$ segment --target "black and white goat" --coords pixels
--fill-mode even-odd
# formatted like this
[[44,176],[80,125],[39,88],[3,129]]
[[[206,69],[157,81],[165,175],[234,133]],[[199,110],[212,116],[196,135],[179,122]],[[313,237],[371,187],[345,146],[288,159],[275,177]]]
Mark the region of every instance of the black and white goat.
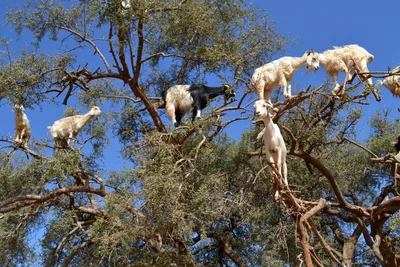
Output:
[[220,87],[210,87],[203,85],[176,85],[169,88],[167,90],[165,93],[165,107],[167,114],[176,128],[181,124],[182,117],[192,109],[192,120],[194,120],[201,117],[201,112],[207,105],[210,100],[220,95],[224,95],[225,100],[229,100],[231,98],[235,99],[235,93],[232,88],[228,85],[224,85]]

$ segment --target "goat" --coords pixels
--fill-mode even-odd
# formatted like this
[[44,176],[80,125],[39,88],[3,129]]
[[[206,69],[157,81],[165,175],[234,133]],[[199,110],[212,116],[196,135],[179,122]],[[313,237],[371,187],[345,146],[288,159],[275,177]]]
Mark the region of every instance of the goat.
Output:
[[[283,179],[284,184],[288,186],[287,175],[287,170],[286,159],[287,151],[285,143],[280,131],[279,127],[273,122],[271,117],[270,110],[274,108],[270,103],[265,100],[257,100],[254,105],[255,112],[255,116],[263,120],[265,126],[263,138],[265,148],[265,152],[267,161],[270,165],[275,165],[280,175]],[[275,200],[279,199],[280,190],[279,185],[275,184],[274,188],[275,190],[274,198]],[[271,167],[269,169],[272,178],[275,177],[275,173]]]
[[[332,91],[332,94],[336,96],[340,89],[341,88],[340,94],[343,95],[345,90],[346,84],[351,82],[354,79],[356,70],[364,73],[369,72],[367,64],[373,61],[374,56],[361,46],[355,45],[348,45],[341,47],[334,47],[334,49],[324,51],[324,52],[319,54],[319,61],[329,75],[334,79],[335,83],[335,87]],[[342,88],[338,81],[338,72],[341,71],[345,73],[345,79]],[[373,88],[372,78],[368,78],[367,81],[368,86]],[[381,100],[379,95],[375,95],[377,102]]]
[[30,123],[26,114],[25,114],[23,105],[14,105],[15,121],[15,126],[16,136],[14,141],[24,146],[27,144],[31,136],[31,130]]
[[167,89],[164,95],[165,101],[165,107],[167,114],[176,128],[181,124],[182,117],[193,107],[192,113],[193,112],[192,118],[193,122],[196,118],[201,118],[201,112],[207,105],[210,100],[220,95],[224,95],[225,101],[229,100],[231,98],[235,100],[236,95],[232,88],[228,85],[224,85],[220,87],[210,87],[203,85],[193,85],[176,85],[171,87]]
[[395,68],[390,72],[391,74],[395,73],[398,75],[392,75],[388,77],[386,77],[383,81],[381,80],[377,80],[375,84],[376,87],[378,88],[383,85],[390,90],[393,95],[397,97],[400,97],[400,66],[399,66]]
[[291,98],[291,81],[295,72],[303,66],[307,66],[307,72],[313,70],[315,71],[319,69],[318,53],[312,51],[308,51],[301,57],[283,57],[277,60],[271,62],[263,66],[256,69],[251,79],[252,82],[256,89],[259,99],[265,99],[271,104],[270,95],[273,89],[279,86],[284,86],[284,98]]
[[99,107],[93,106],[90,111],[83,115],[77,115],[68,117],[55,121],[53,125],[48,127],[51,133],[55,146],[59,148],[62,147],[69,146],[69,140],[71,139],[75,140],[79,132],[90,119],[101,114]]

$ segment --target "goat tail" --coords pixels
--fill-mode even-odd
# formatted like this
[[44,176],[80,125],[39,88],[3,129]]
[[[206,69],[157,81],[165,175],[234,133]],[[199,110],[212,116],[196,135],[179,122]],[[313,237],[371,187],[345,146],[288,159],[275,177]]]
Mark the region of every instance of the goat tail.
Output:
[[388,86],[388,88],[395,97],[400,97],[400,87],[391,87],[389,88]]
[[367,62],[370,63],[374,60],[374,56],[371,54],[369,54],[367,58]]

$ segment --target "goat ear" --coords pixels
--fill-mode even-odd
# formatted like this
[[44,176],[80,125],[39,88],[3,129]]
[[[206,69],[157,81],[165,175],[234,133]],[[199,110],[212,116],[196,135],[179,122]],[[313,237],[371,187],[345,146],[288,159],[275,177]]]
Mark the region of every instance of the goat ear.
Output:
[[311,52],[312,51],[308,50],[306,52],[308,57],[311,53]]
[[306,61],[308,65],[311,65],[312,63],[312,57],[307,57]]

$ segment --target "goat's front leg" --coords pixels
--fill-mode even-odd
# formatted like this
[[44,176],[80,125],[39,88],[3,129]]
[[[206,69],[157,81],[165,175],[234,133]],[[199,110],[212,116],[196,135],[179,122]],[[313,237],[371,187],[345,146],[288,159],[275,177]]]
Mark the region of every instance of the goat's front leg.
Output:
[[[67,143],[67,144],[70,148],[74,148],[75,146],[75,142],[77,137],[78,136],[73,133],[72,132],[69,136]],[[72,139],[72,143],[70,146],[70,142]]]
[[258,141],[262,139],[263,139],[263,138],[266,128],[265,128],[261,131],[259,131],[261,132],[257,135],[256,140],[258,140]]
[[288,92],[288,83],[285,77],[282,76],[280,79],[281,79],[282,87],[283,85],[284,90],[283,94],[285,98],[290,98],[291,96]]
[[256,91],[258,96],[259,100],[263,100],[264,98],[264,92],[266,89],[266,84],[264,80],[263,79],[259,79],[255,84]]
[[192,121],[196,121],[194,120],[199,119],[201,118],[201,110],[195,107],[193,107],[192,114]]
[[265,92],[264,96],[266,101],[271,105],[273,105],[271,101],[271,96],[270,98],[271,92],[272,90],[268,88],[268,89],[265,90]]

